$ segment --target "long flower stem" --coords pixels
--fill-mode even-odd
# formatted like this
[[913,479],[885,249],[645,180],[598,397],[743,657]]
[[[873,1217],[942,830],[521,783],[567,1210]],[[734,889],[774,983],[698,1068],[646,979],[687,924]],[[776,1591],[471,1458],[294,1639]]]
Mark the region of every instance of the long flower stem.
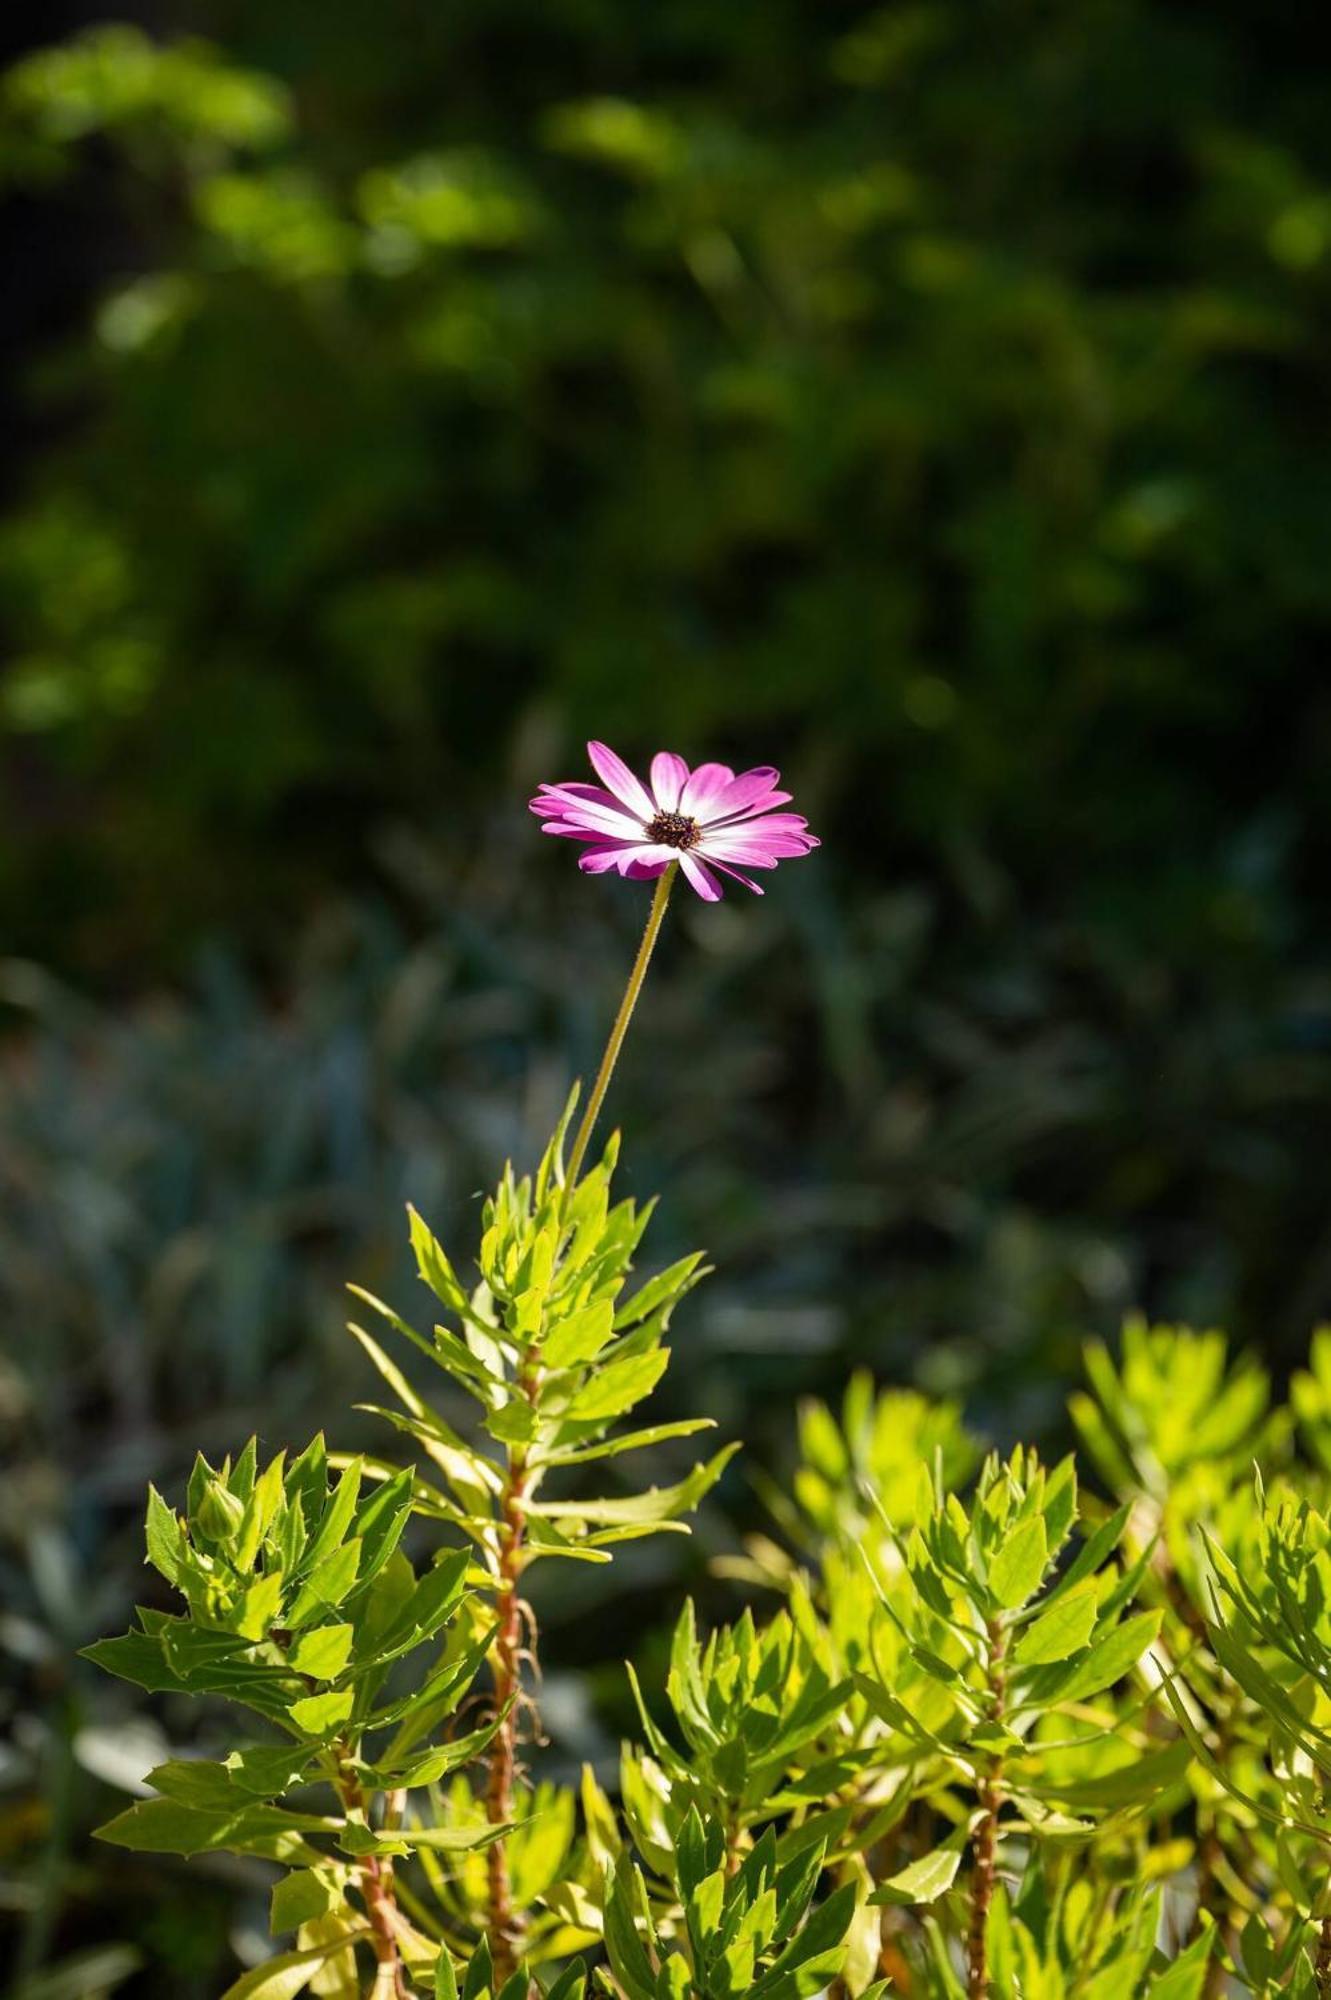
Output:
[[590,1093],[575,1135],[566,1168],[565,1185],[569,1191],[575,1186],[587,1148],[641,991],[663,920],[678,866],[674,862],[658,877],[642,939]]

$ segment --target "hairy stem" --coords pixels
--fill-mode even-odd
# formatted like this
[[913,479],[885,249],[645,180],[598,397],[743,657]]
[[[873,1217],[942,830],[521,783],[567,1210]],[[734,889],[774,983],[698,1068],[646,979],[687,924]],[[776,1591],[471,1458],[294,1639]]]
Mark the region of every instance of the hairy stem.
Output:
[[[512,1446],[509,1452],[500,1504],[496,1606],[497,1624],[492,1657],[495,1709],[502,1719],[488,1752],[487,1817],[492,1826],[511,1821],[516,1770],[523,1644],[523,1607],[521,1587],[529,1477],[525,1447]],[[525,1920],[513,1907],[507,1843],[502,1837],[487,1850],[489,1916],[488,1933],[497,1989],[516,1971],[525,1944]],[[517,1387],[528,1402],[536,1401],[541,1375],[534,1350],[527,1351],[520,1366]]]
[[[988,2000],[987,1924],[996,1880],[998,1820],[1002,1802],[1003,1761],[1000,1754],[993,1756],[979,1786],[980,1820],[975,1833],[971,1889],[971,1906],[967,1954],[967,2000]],[[988,1621],[989,1657],[989,1684],[992,1720],[1002,1722],[1006,1698],[1005,1633],[1000,1620]]]
[[[398,1914],[391,1858],[371,1854],[363,1857],[358,1864],[360,1892],[370,1926],[371,1942],[377,1965],[375,2000],[409,2000],[410,1992],[398,1942]],[[343,1741],[334,1746],[336,1788],[347,1815],[369,1820],[366,1796],[353,1768],[349,1746]],[[385,1826],[395,1826],[400,1822],[406,1794],[395,1791],[386,1795]]]
[[[497,1603],[498,1623],[494,1644],[493,1671],[496,1710],[508,1710],[490,1746],[486,1812],[491,1825],[503,1825],[511,1819],[516,1758],[517,1710],[515,1704],[520,1682],[521,1614],[519,1587],[524,1520],[525,1477],[520,1463],[512,1463],[503,1498]],[[513,1910],[506,1840],[499,1839],[488,1850],[489,1938],[497,1985],[502,1985],[513,1973],[524,1941],[521,1917]]]
[[565,1186],[570,1191],[575,1186],[587,1148],[641,991],[666,910],[678,865],[672,862],[658,878],[642,939],[590,1093],[574,1138],[566,1169]]

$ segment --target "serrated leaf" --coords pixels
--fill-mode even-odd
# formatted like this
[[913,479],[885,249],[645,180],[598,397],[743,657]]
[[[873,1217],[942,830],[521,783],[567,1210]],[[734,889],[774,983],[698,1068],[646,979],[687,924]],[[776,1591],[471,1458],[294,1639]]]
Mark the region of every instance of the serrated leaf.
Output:
[[814,1911],[802,1929],[780,1954],[773,1965],[751,1990],[752,2000],[762,2000],[794,1973],[816,1971],[829,1976],[835,1973],[844,1955],[844,1942],[856,1907],[857,1891],[854,1883],[848,1883],[833,1892],[821,1906]]
[[343,1544],[356,1509],[363,1475],[363,1462],[357,1457],[348,1462],[313,1529],[305,1559],[311,1573]]
[[592,1361],[610,1341],[613,1329],[613,1304],[608,1298],[594,1302],[556,1322],[545,1336],[540,1348],[542,1364],[551,1371],[578,1367]]
[[650,1446],[663,1441],[695,1434],[700,1431],[717,1427],[713,1419],[693,1419],[653,1426],[590,1443],[570,1446],[536,1454],[541,1464],[552,1466],[582,1464]]
[[270,1932],[274,1934],[298,1929],[302,1925],[337,1908],[343,1900],[341,1887],[329,1872],[304,1869],[290,1872],[273,1886],[270,1913]]
[[279,1795],[300,1779],[311,1760],[311,1751],[305,1746],[285,1745],[270,1749],[255,1747],[230,1753],[224,1761],[173,1758],[149,1771],[147,1781],[161,1794],[187,1806],[225,1815],[241,1811],[244,1807]]
[[335,1679],[347,1664],[355,1634],[355,1627],[349,1623],[338,1623],[310,1630],[301,1634],[289,1656],[289,1662],[293,1670],[304,1676],[319,1680]]
[[334,1734],[349,1719],[354,1707],[354,1692],[349,1689],[308,1696],[291,1704],[288,1713],[295,1726],[311,1737],[325,1739]]
[[281,1571],[273,1571],[256,1579],[241,1595],[235,1616],[237,1632],[244,1638],[257,1642],[267,1637],[280,1611],[284,1590],[284,1579]]
[[430,1229],[414,1206],[408,1205],[410,1240],[416,1256],[419,1274],[422,1280],[446,1306],[460,1314],[467,1313],[469,1303],[465,1291],[457,1278],[450,1261]]
[[667,1522],[694,1508],[699,1500],[719,1478],[740,1447],[737,1442],[725,1447],[708,1462],[697,1465],[687,1477],[672,1487],[653,1487],[638,1495],[624,1498],[554,1501],[541,1501],[530,1510],[548,1520],[572,1519],[591,1525],[637,1525]]
[[1209,1965],[1216,1938],[1211,1919],[1204,1911],[1199,1919],[1203,1926],[1201,1935],[1164,1970],[1152,1979],[1147,1990],[1149,2000],[1201,2000],[1206,1988]]
[[581,1425],[608,1421],[628,1410],[652,1392],[669,1363],[668,1350],[657,1349],[649,1353],[611,1362],[594,1376],[571,1398],[564,1412],[564,1420]]
[[339,1608],[357,1582],[361,1551],[360,1538],[353,1537],[340,1545],[312,1571],[300,1589],[286,1619],[287,1627],[296,1630]]
[[1063,1661],[1090,1641],[1097,1617],[1097,1587],[1092,1577],[1072,1590],[1062,1594],[1025,1631],[1013,1651],[1013,1660],[1017,1667],[1031,1667]]
[[247,1972],[227,1989],[221,2000],[291,2000],[306,1989],[319,1967],[350,1943],[369,1935],[368,1927],[360,1926],[310,1948],[277,1955]]
[[636,1325],[668,1302],[673,1307],[705,1273],[700,1269],[705,1252],[694,1252],[680,1259],[645,1283],[620,1307],[615,1316],[615,1327],[620,1329]]
[[460,1604],[471,1558],[467,1550],[450,1551],[418,1580],[410,1596],[391,1625],[375,1642],[374,1657],[379,1663],[392,1660],[432,1636]]
[[180,1582],[184,1538],[180,1520],[154,1486],[149,1484],[145,1529],[148,1561],[173,1585]]
[[1107,1689],[1127,1674],[1158,1636],[1163,1614],[1158,1610],[1146,1611],[1124,1620],[1102,1641],[1093,1645],[1086,1658],[1075,1667],[1071,1678],[1057,1690],[1060,1702],[1082,1700]]
[[930,1905],[950,1889],[958,1871],[961,1857],[961,1843],[940,1847],[913,1862],[896,1874],[882,1881],[868,1900],[875,1905]]
[[95,1832],[98,1839],[136,1851],[185,1855],[224,1850],[295,1863],[316,1863],[322,1858],[302,1837],[305,1833],[331,1831],[336,1823],[313,1815],[292,1813],[268,1804],[254,1803],[229,1812],[210,1812],[164,1797],[139,1801]]
[[988,1587],[999,1606],[1008,1610],[1020,1607],[1034,1594],[1043,1576],[1049,1555],[1044,1517],[1036,1513],[1011,1531],[998,1549],[989,1565]]

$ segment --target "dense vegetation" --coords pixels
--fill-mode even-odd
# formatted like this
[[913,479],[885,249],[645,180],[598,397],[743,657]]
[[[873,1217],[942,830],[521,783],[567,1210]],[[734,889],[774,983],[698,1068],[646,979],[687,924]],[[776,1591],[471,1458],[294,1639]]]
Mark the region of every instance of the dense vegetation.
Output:
[[[530,785],[573,765],[582,736],[782,762],[826,844],[814,869],[756,908],[692,915],[620,1085],[637,1186],[664,1186],[660,1260],[704,1242],[720,1273],[688,1306],[689,1392],[662,1385],[664,1421],[706,1408],[779,1475],[793,1397],[839,1399],[851,1369],[954,1396],[1005,1453],[1020,1434],[1057,1457],[1084,1335],[1113,1339],[1125,1311],[1229,1326],[1285,1380],[1328,1300],[1324,1135],[1331,1104],[1331,984],[1326,947],[1328,348],[1331,134],[1299,11],[1139,0],[867,4],[806,0],[483,0],[471,7],[296,8],[287,0],[162,0],[145,28],[105,20],[57,44],[57,7],[0,86],[0,179],[13,229],[7,306],[24,350],[0,476],[0,1537],[6,1718],[0,1922],[28,1971],[123,1933],[121,1900],[85,1834],[141,1753],[76,1650],[122,1620],[135,1593],[142,1480],[180,1496],[197,1443],[217,1462],[251,1431],[292,1446],[364,1387],[336,1290],[347,1271],[401,1301],[407,1194],[455,1241],[498,1156],[531,1159],[604,1022],[631,925],[620,886],[571,884],[522,819]],[[543,1605],[555,1777],[633,1724],[594,1630],[607,1586],[592,1568]],[[211,2000],[254,1890],[219,1862],[140,1894],[133,1948],[170,1966],[168,1991]],[[687,1588],[715,1624],[737,1604],[704,1562],[757,1528],[757,1502],[736,1472],[705,1504],[699,1541],[625,1546],[613,1590],[644,1632],[672,1623]],[[347,1419],[340,1440],[374,1450],[370,1420]]]
[[[668,1368],[671,1315],[706,1273],[698,1252],[631,1283],[651,1209],[614,1189],[619,1137],[579,1176],[589,1117],[570,1148],[567,1113],[531,1176],[507,1171],[484,1210],[473,1285],[413,1208],[410,1241],[437,1323],[426,1333],[359,1286],[353,1335],[387,1391],[374,1413],[419,1455],[332,1455],[321,1434],[296,1456],[196,1458],[183,1512],[149,1487],[147,1559],[172,1590],[88,1657],[178,1709],[208,1696],[257,1713],[260,1733],[214,1724],[212,1756],[166,1757],[100,1837],[129,1856],[111,1875],[132,1911],[146,1897],[137,1857],[239,1855],[276,1863],[269,1928],[290,1942],[227,1986],[227,2000],[289,2000],[307,1989],[347,2000],[581,1997],[589,1957],[610,2000],[803,2000],[829,1988],[851,2000],[893,1992],[930,2000],[1198,2000],[1223,1992],[1328,2000],[1331,1964],[1325,1796],[1331,1661],[1326,1482],[1331,1462],[1331,1330],[1319,1334],[1290,1409],[1273,1407],[1263,1370],[1228,1358],[1223,1337],[1128,1325],[1120,1367],[1095,1346],[1071,1413],[1102,1495],[1084,1499],[1071,1455],[1047,1469],[1029,1447],[983,1458],[956,1405],[852,1381],[841,1416],[807,1403],[791,1492],[773,1491],[773,1527],[717,1565],[753,1597],[738,1621],[702,1635],[690,1601],[673,1628],[663,1694],[628,1666],[638,1717],[619,1758],[616,1807],[590,1761],[577,1785],[531,1779],[525,1761],[543,1741],[537,1569],[612,1566],[620,1547],[682,1528],[739,1448],[729,1443],[674,1482],[625,1488],[616,1470],[710,1426],[704,1417],[643,1425],[639,1413]],[[402,1549],[411,1522],[426,1528],[415,1563]]]

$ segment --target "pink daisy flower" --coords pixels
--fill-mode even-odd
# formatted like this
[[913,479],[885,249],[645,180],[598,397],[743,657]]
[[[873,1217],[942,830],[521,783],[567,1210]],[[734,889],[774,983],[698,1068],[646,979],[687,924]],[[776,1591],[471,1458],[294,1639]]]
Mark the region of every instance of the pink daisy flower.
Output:
[[605,743],[589,742],[588,755],[602,785],[582,783],[543,784],[530,804],[545,832],[587,843],[588,850],[578,858],[581,870],[594,874],[614,870],[630,880],[654,879],[676,861],[699,897],[714,902],[723,894],[718,875],[730,876],[757,894],[763,892],[747,871],[774,868],[781,859],[804,855],[821,843],[808,832],[804,816],[775,811],[792,796],[778,789],[779,772],[771,767],[758,767],[737,776],[727,765],[706,762],[692,769],[674,753],[660,752],[653,759],[645,785]]

